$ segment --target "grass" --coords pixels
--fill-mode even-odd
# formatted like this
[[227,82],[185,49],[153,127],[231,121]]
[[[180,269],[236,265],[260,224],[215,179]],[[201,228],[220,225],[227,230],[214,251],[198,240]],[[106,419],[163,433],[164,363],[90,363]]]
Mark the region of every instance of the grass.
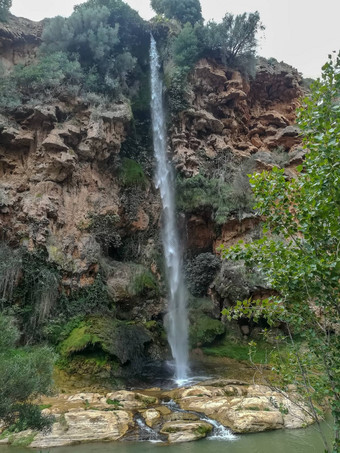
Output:
[[137,186],[143,188],[147,187],[148,181],[143,169],[139,163],[133,160],[125,157],[122,161],[121,167],[119,173],[119,178],[121,183],[124,187],[128,187]]
[[[221,343],[208,347],[203,348],[203,351],[206,355],[216,357],[225,357],[241,361],[250,361],[249,352],[250,348],[249,344],[238,342],[233,341],[227,337]],[[256,349],[252,354],[252,362],[259,363],[263,364],[268,363],[268,358],[272,347],[264,342],[258,342]]]

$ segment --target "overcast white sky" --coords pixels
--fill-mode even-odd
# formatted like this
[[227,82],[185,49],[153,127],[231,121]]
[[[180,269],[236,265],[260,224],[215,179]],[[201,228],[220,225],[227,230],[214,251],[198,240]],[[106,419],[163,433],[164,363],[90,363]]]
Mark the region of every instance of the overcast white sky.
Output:
[[[338,51],[340,47],[340,0],[286,0],[282,1],[272,0],[238,0],[234,2],[222,0],[201,0],[203,16],[206,20],[213,19],[219,21],[227,11],[235,14],[259,10],[262,21],[266,28],[260,41],[259,54],[268,57],[275,57],[278,61],[282,60],[294,66],[307,77],[316,77],[320,75],[320,69],[327,59],[327,55],[334,50]],[[83,2],[79,0],[60,0],[51,2],[44,0],[13,0],[12,13],[33,20],[40,20],[46,17],[52,17],[57,15],[68,16],[73,12],[73,6]],[[153,13],[149,5],[150,0],[125,0],[128,4],[138,11],[143,18],[148,19],[152,17]]]

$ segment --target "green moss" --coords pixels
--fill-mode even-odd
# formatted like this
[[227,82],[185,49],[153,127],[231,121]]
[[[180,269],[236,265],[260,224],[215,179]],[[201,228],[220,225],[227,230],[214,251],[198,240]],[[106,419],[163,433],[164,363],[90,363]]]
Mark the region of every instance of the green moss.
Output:
[[153,296],[158,296],[160,291],[158,282],[154,276],[149,270],[145,270],[136,275],[129,285],[129,290],[132,294],[137,296],[150,295],[151,292]]
[[95,335],[90,332],[87,325],[83,325],[72,330],[71,334],[61,343],[60,348],[61,354],[67,356],[75,352],[78,352],[83,350],[90,345],[94,345],[100,342],[100,339]]
[[42,410],[51,408],[52,406],[52,404],[41,404],[40,406],[39,404],[39,408],[42,412]]
[[121,165],[119,173],[119,177],[121,184],[125,187],[140,186],[138,187],[144,188],[147,186],[148,180],[140,164],[132,159],[124,158]]
[[204,425],[200,425],[195,431],[195,433],[199,434],[201,436],[205,436],[212,431],[212,426]]
[[[250,360],[249,354],[250,348],[247,343],[236,342],[231,340],[231,339],[227,337],[222,341],[212,346],[207,347],[203,348],[203,352],[208,356],[221,357],[226,357],[237,360],[248,361]],[[263,342],[258,342],[257,347],[252,356],[252,360],[256,363],[268,363],[269,345]]]
[[136,400],[139,401],[140,401],[147,405],[155,404],[157,402],[157,398],[155,397],[149,396],[145,396],[140,394],[136,394],[135,397]]
[[32,433],[26,436],[22,436],[18,437],[14,435],[10,436],[9,439],[9,443],[14,447],[27,447],[33,442],[35,437],[37,433],[36,432],[32,432]]
[[193,320],[195,321],[191,324],[189,332],[189,338],[191,346],[194,347],[200,345],[210,344],[215,340],[217,336],[222,335],[225,331],[225,326],[219,320],[211,318],[203,314],[202,314],[197,318]]
[[120,401],[116,399],[112,400],[113,399],[107,399],[106,402],[107,404],[112,405],[115,407],[112,409],[120,409],[118,408],[123,407],[123,405]]

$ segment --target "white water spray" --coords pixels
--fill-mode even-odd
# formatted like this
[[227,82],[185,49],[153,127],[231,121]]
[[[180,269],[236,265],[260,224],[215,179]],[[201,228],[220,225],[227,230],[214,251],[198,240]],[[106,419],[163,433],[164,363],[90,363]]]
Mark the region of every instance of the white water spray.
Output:
[[167,139],[163,101],[163,85],[160,73],[160,63],[155,40],[151,35],[150,59],[151,63],[151,101],[154,149],[155,157],[157,162],[156,179],[156,184],[160,191],[163,209],[162,230],[163,243],[169,289],[168,326],[167,324],[168,338],[175,364],[175,380],[180,385],[186,382],[188,375],[188,329],[187,298],[183,280],[182,259],[176,222],[175,209],[175,189],[172,168],[167,155]]

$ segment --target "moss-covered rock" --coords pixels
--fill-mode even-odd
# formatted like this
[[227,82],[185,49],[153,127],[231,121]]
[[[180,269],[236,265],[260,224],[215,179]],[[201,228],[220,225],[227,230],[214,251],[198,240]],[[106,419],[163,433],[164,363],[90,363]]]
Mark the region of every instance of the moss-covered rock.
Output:
[[59,346],[62,358],[64,358],[64,368],[68,367],[73,368],[69,362],[75,360],[87,363],[88,366],[94,366],[102,365],[105,369],[107,364],[112,365],[111,371],[115,371],[113,365],[119,364],[120,366],[129,365],[129,369],[136,370],[141,367],[145,358],[145,345],[151,341],[151,336],[147,329],[141,324],[130,323],[111,318],[93,317],[82,322],[81,325],[72,330],[68,337]]
[[223,323],[217,319],[213,319],[205,315],[201,314],[199,317],[194,320],[190,327],[189,336],[190,345],[193,347],[205,345],[212,343],[217,337],[225,332],[225,327]]

